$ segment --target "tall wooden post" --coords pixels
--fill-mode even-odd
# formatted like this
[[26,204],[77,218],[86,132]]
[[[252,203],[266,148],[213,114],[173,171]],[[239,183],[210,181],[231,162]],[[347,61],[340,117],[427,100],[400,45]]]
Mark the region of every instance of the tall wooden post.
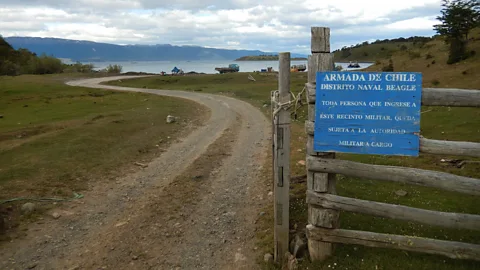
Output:
[[[274,243],[275,247],[274,258],[276,262],[282,262],[284,254],[288,251],[289,235],[289,197],[290,175],[290,112],[284,109],[281,109],[274,117],[274,189],[275,199],[274,206],[275,218]],[[290,100],[290,53],[279,53],[279,72],[278,83],[279,89],[278,104],[287,104]]]
[[[312,54],[308,59],[308,78],[307,89],[310,91],[307,97],[315,93],[316,85],[316,73],[319,71],[332,71],[334,67],[333,55],[330,51],[330,29],[323,27],[311,27],[311,48]],[[336,194],[336,174],[320,173],[310,171],[307,163],[307,190],[322,193]],[[338,219],[339,215],[337,210],[325,209],[311,205],[308,205],[308,223],[314,226],[331,229],[338,227]],[[314,261],[323,260],[330,256],[333,251],[333,247],[331,243],[324,242],[308,239],[308,247],[311,258]],[[314,139],[313,135],[309,135],[307,142],[307,156],[314,156],[324,158],[335,158],[335,153],[322,153],[313,151]],[[308,116],[308,120],[314,122],[315,120],[315,103],[309,101]],[[320,97],[316,97],[318,103],[321,99]]]

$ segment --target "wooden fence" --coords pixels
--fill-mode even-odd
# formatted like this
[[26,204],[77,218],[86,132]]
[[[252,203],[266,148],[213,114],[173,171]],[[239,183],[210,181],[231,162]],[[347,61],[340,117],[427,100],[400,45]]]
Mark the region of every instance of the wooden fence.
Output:
[[[311,27],[311,55],[308,60],[308,83],[306,84],[308,105],[308,118],[306,122],[307,142],[307,189],[308,217],[307,234],[309,252],[312,260],[324,260],[333,253],[333,243],[354,244],[374,247],[387,248],[441,255],[452,258],[463,259],[480,260],[480,245],[400,235],[384,234],[364,231],[346,230],[338,228],[339,210],[372,215],[381,217],[418,222],[424,224],[460,229],[480,230],[480,215],[440,212],[410,207],[344,197],[336,195],[336,173],[354,177],[397,182],[426,186],[480,196],[480,180],[446,173],[412,168],[375,165],[343,160],[335,159],[335,153],[322,153],[313,151],[313,141],[315,114],[316,71],[332,71],[334,67],[333,55],[330,51],[330,28]],[[480,107],[480,90],[434,89],[425,88],[422,93],[422,105],[437,106]],[[480,157],[480,143],[432,140],[420,137],[420,151],[424,153],[448,155]]]

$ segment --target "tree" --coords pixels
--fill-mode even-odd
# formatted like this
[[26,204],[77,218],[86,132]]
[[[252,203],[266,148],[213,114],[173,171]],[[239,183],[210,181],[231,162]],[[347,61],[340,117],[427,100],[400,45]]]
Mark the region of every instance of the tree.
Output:
[[449,58],[447,63],[452,64],[460,61],[468,57],[466,54],[466,45],[468,41],[468,33],[474,28],[480,26],[480,1],[476,0],[443,0],[441,15],[436,18],[442,23],[434,26],[434,29],[437,33],[446,37],[446,41],[450,46]]

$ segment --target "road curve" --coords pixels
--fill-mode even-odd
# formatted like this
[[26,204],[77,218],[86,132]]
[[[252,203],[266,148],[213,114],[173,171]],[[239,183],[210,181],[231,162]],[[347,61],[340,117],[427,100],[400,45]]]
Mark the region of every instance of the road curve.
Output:
[[[81,202],[81,207],[77,207],[57,220],[48,220],[32,225],[27,236],[0,247],[0,269],[23,269],[27,268],[46,269],[256,269],[254,258],[249,258],[254,248],[253,212],[259,207],[259,203],[251,200],[266,197],[263,192],[269,188],[258,182],[259,169],[263,165],[269,150],[270,123],[260,110],[243,101],[225,96],[182,91],[159,90],[101,85],[107,81],[134,78],[139,76],[120,76],[115,77],[84,79],[67,82],[68,85],[93,88],[146,93],[192,100],[210,109],[210,118],[201,126],[177,143],[173,144],[159,157],[152,161],[146,169],[127,176],[113,184],[91,187]],[[231,153],[223,159],[220,166],[215,169],[215,178],[212,183],[212,189],[198,204],[190,217],[193,223],[185,228],[175,247],[167,247],[168,251],[152,248],[164,258],[153,256],[150,261],[141,262],[136,255],[131,263],[129,256],[122,253],[136,243],[127,240],[129,231],[115,237],[106,237],[116,233],[117,228],[133,220],[148,198],[156,197],[154,193],[168,185],[174,178],[182,173],[228,130],[235,130],[235,139],[231,141]],[[128,264],[120,257],[116,257],[117,263],[108,257],[109,252],[116,252],[122,256],[127,256]],[[227,241],[227,234],[233,231],[238,233]],[[144,228],[130,231],[141,235]],[[152,240],[151,245],[162,245]],[[154,222],[147,219],[145,223]]]

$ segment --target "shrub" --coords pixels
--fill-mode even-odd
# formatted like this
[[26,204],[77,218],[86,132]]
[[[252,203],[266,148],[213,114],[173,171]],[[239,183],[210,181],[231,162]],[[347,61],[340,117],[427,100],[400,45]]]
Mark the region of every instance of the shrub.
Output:
[[436,79],[432,80],[431,84],[432,82],[432,85],[437,86],[440,84],[440,81]]
[[409,48],[405,45],[401,45],[400,48],[400,50],[404,51],[408,49]]
[[382,70],[384,72],[393,72],[394,70],[393,61],[391,58],[389,61],[389,64],[383,67]]
[[53,57],[45,56],[47,55],[43,55],[37,58],[33,58],[29,63],[28,68],[30,72],[28,73],[39,74],[49,74],[62,73],[63,71],[63,66],[62,61],[58,59]]
[[0,75],[15,76],[20,75],[20,66],[8,60],[4,60],[6,61],[0,62]]
[[432,64],[436,64],[436,61],[434,60],[430,63]]
[[107,73],[113,73],[117,74],[122,72],[122,66],[120,65],[116,65],[118,64],[112,65],[110,64],[106,69]]
[[83,64],[79,62],[78,62],[73,65],[73,67],[75,72],[86,73],[90,73],[92,72],[94,68],[93,64]]
[[425,57],[425,59],[428,59],[426,60],[433,58],[433,56],[429,53],[427,53]]

